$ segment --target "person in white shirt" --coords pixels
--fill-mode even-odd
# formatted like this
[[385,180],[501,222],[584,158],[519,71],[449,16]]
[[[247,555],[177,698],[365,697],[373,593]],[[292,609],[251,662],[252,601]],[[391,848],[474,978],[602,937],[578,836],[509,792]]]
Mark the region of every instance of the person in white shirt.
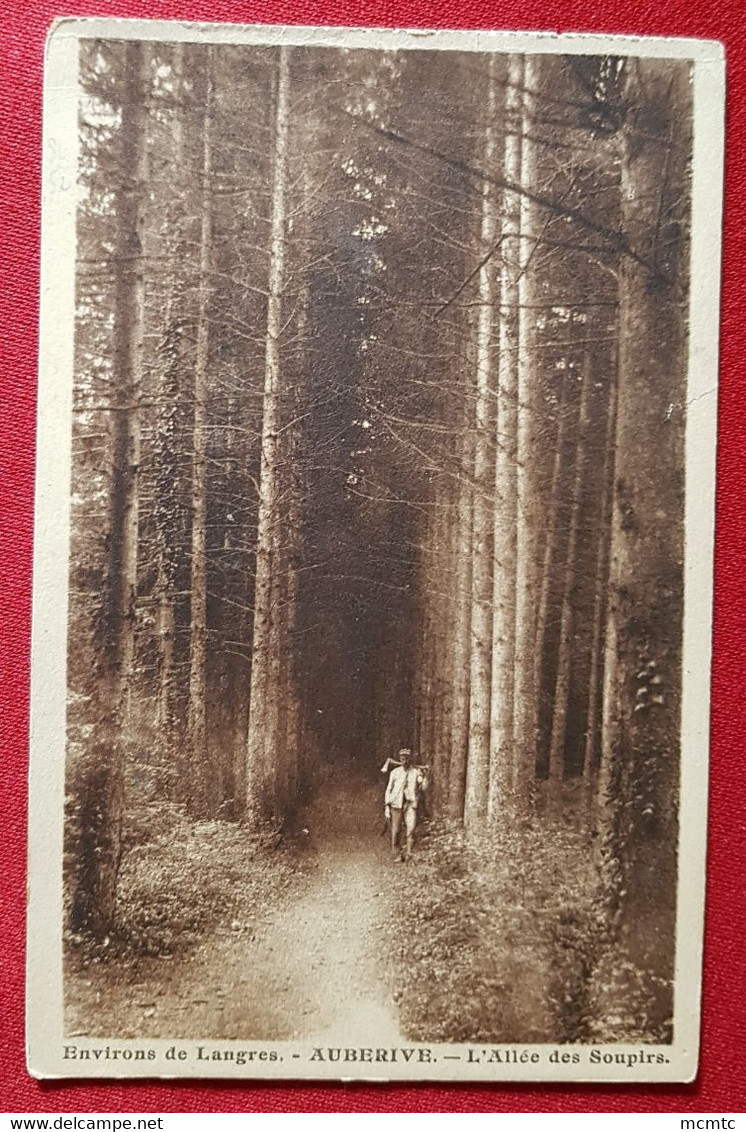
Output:
[[[420,792],[424,788],[425,779],[422,770],[412,764],[412,752],[410,748],[401,748],[398,756],[400,765],[395,765],[389,776],[384,802],[385,816],[390,828],[391,846],[394,859],[407,860],[411,855],[417,819],[417,808]],[[402,849],[399,844],[403,826],[406,841]]]

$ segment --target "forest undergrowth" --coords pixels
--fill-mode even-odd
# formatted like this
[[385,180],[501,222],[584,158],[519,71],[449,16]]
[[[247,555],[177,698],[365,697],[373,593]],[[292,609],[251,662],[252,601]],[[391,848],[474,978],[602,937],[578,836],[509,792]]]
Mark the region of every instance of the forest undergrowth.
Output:
[[[159,1037],[181,1024],[180,1003],[233,999],[246,979],[246,962],[262,965],[290,996],[281,1020],[296,1019],[301,1003],[289,973],[299,958],[283,944],[268,950],[265,927],[275,921],[298,928],[304,917],[330,921],[318,929],[322,953],[327,954],[340,927],[333,883],[350,853],[372,879],[368,888],[384,887],[388,899],[373,910],[347,905],[347,918],[356,926],[342,946],[351,951],[359,944],[363,967],[369,958],[361,926],[367,914],[389,959],[388,979],[401,1033],[410,1041],[468,1043],[669,1042],[671,1029],[655,1031],[648,1018],[657,989],[653,973],[637,968],[612,932],[593,838],[564,820],[538,816],[513,829],[469,840],[456,824],[437,820],[420,828],[413,858],[407,864],[391,862],[377,845],[369,852],[355,834],[350,845],[324,842],[315,850],[299,836],[249,832],[245,824],[222,821],[192,822],[181,807],[160,803],[136,807],[128,814],[113,931],[98,941],[68,933],[66,953],[71,1032],[107,1031],[113,1011],[122,1032],[141,1033],[143,1025]],[[253,1018],[253,998],[236,1006],[239,1023],[277,1026],[277,1019]],[[372,977],[371,971],[358,971],[347,992],[352,999]],[[219,1036],[233,1032],[221,1016],[205,1020]],[[370,901],[371,892],[360,890],[360,902]],[[316,1009],[311,995],[306,1013]]]
[[269,832],[250,833],[245,825],[222,821],[193,822],[178,805],[156,804],[130,811],[124,836],[125,846],[120,870],[113,930],[109,936],[95,941],[68,932],[68,955],[74,968],[116,960],[118,967],[135,966],[140,958],[182,958],[189,955],[211,931],[230,925],[237,916],[245,929],[247,911],[260,920],[298,877],[303,862],[293,843]]
[[404,1032],[410,1040],[452,1043],[654,1041],[670,1040],[670,1035],[653,1032],[647,1019],[650,974],[635,968],[611,935],[592,839],[558,820],[548,824],[545,816],[541,826],[529,821],[517,830],[500,830],[485,838],[467,841],[461,828],[445,822],[433,823],[423,835],[411,863],[396,868],[393,881],[397,912],[392,952],[397,960],[395,987]]

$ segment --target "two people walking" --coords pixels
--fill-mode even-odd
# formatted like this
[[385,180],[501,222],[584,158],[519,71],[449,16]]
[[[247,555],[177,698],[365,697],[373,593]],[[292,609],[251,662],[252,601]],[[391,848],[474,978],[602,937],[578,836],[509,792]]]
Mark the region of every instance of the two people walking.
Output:
[[412,749],[403,746],[399,751],[397,760],[388,759],[381,769],[384,774],[393,766],[390,771],[384,801],[384,809],[386,821],[389,827],[392,854],[395,860],[406,861],[411,857],[420,801],[425,797],[428,783],[426,768],[413,763]]

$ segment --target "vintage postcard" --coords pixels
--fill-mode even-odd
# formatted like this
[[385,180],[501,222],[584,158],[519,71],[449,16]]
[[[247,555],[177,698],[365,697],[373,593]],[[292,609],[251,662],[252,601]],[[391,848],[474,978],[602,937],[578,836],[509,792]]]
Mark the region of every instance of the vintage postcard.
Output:
[[698,1062],[708,732],[724,65],[719,43],[615,37],[260,27],[66,19],[51,31],[46,60],[42,304],[34,597],[27,1063],[37,1077],[185,1077],[654,1082],[691,1080]]

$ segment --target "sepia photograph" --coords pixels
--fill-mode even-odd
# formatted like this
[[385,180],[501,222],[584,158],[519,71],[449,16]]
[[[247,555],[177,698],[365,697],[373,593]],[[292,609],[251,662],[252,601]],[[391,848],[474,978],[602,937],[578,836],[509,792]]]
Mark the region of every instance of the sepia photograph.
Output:
[[696,1074],[703,911],[723,103],[723,54],[717,43],[484,33],[431,33],[62,20],[48,40],[32,715],[28,1020],[30,1071],[36,1075],[613,1081],[687,1080]]

